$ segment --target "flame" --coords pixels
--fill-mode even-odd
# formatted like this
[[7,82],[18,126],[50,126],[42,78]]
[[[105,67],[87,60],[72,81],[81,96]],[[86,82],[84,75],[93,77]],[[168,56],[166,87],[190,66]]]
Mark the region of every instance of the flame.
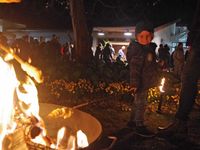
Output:
[[71,150],[76,150],[78,148],[84,148],[88,146],[89,144],[87,138],[87,136],[80,130],[79,129],[76,133],[76,136],[75,136],[71,134],[67,133],[67,131],[65,127],[63,127],[58,131],[57,138],[57,142],[56,149]]
[[65,133],[65,129],[66,131],[65,127],[63,127],[60,129],[59,130],[57,134],[57,142],[56,145],[57,143],[56,148],[57,150],[59,146],[60,145]]
[[16,78],[16,75],[14,69],[11,65],[9,65],[2,60],[2,58],[0,58],[0,97],[1,101],[0,110],[0,150],[2,149],[2,143],[5,136],[10,132],[15,129],[16,125],[16,124],[14,121],[14,115],[15,111],[14,106],[14,93],[15,89],[19,84],[19,83]]
[[8,53],[10,54],[7,54],[4,58],[5,61],[8,61],[13,59],[14,58],[12,54]]
[[[40,141],[37,143],[40,143],[45,144],[46,142],[44,137],[46,136],[46,131],[45,126],[43,121],[39,115],[39,111],[38,94],[37,89],[34,83],[31,79],[31,78],[27,76],[26,80],[22,83],[20,83],[17,79],[13,66],[7,63],[0,57],[0,97],[1,101],[0,110],[0,150],[1,150],[3,146],[2,145],[4,139],[6,135],[12,133],[16,129],[17,125],[14,118],[15,112],[15,106],[19,104],[19,108],[26,116],[31,117],[35,117],[37,121],[36,121],[35,125],[41,128],[42,130],[41,134],[34,139],[32,140],[35,142]],[[18,100],[14,99],[14,95],[15,91],[16,91]]]
[[45,140],[44,139],[42,135],[40,135],[31,140],[32,142],[44,145],[46,146],[47,145]]
[[84,148],[88,146],[89,144],[87,138],[87,136],[80,130],[78,131],[77,132],[77,142],[78,148]]
[[21,0],[0,0],[0,3],[17,3],[21,2]]
[[32,60],[29,56],[28,61],[28,63],[31,64]]
[[163,89],[165,82],[165,78],[162,78],[161,81],[161,86],[159,86],[160,93],[161,91],[162,93],[165,92]]
[[[42,130],[38,133],[39,135],[32,137],[31,141],[35,143],[41,144],[53,148],[60,149],[60,146],[64,146],[66,150],[74,150],[78,147],[79,148],[83,148],[89,146],[87,136],[80,130],[77,131],[76,136],[72,134],[66,132],[66,128],[61,128],[58,132],[57,139],[57,143],[55,144],[47,137],[47,133],[43,119],[39,115],[39,105],[38,94],[37,89],[33,81],[28,75],[22,83],[17,80],[14,68],[13,66],[7,63],[0,57],[0,98],[1,102],[0,109],[0,150],[4,149],[3,148],[3,141],[6,135],[14,132],[17,127],[17,123],[15,121],[15,108],[19,109],[21,113],[18,117],[19,117],[23,114],[26,118],[32,118],[31,126],[35,126]],[[34,75],[34,79],[38,74],[38,82],[41,78],[41,74],[32,66],[27,63],[23,63],[22,68],[24,67],[26,71],[29,71],[29,75]],[[63,108],[61,112],[64,112],[64,120],[72,115],[72,110],[68,108]],[[14,96],[15,92],[17,95],[16,100]]]
[[37,69],[36,67],[32,66],[28,63],[24,62],[25,63],[21,63],[21,67],[27,74],[35,79],[38,83],[42,83],[43,81],[42,73],[41,70]]
[[76,149],[76,145],[75,140],[76,142],[76,137],[72,135],[70,135],[67,146],[67,149],[65,150],[75,150]]

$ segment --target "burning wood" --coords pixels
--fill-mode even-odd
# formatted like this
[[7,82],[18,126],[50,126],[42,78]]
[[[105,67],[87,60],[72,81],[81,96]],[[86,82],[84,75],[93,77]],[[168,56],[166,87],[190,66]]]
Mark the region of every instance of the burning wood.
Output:
[[[77,132],[64,132],[62,138],[56,140],[47,136],[47,133],[43,119],[40,117],[39,112],[38,94],[37,89],[34,83],[31,78],[27,76],[27,80],[22,83],[17,80],[13,65],[6,63],[0,56],[0,98],[2,102],[0,106],[0,150],[5,149],[14,148],[16,143],[25,142],[19,147],[15,150],[20,150],[21,147],[25,150],[32,149],[37,149],[37,146],[42,147],[47,147],[50,149],[55,149],[57,144],[58,149],[62,149],[59,147],[65,147],[68,149],[74,150],[78,148],[83,148],[89,145],[86,136],[82,131],[78,130]],[[4,50],[7,54],[12,54],[13,58],[17,60],[21,65],[24,70],[39,83],[41,78],[38,78],[38,72],[33,74],[30,72],[35,71],[35,68],[24,62],[17,55],[13,54],[7,49],[0,44],[0,48]],[[65,107],[57,110],[53,112],[50,116],[59,115],[65,118],[67,118],[71,116],[73,112],[71,108]],[[7,147],[3,146],[5,138],[10,139],[10,143]],[[16,130],[20,130],[19,135],[17,133],[17,137],[12,136]],[[24,148],[25,143],[27,143],[28,148],[26,147]],[[17,139],[9,138],[10,137],[18,138]],[[64,142],[67,137],[67,142]],[[35,148],[30,148],[31,145]],[[39,72],[39,76],[41,75]]]

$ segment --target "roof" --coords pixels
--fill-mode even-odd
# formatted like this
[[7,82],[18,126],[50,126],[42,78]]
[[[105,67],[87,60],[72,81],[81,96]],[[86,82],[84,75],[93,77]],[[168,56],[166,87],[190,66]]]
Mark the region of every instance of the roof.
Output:
[[[121,27],[117,26],[116,27],[112,26],[102,27],[98,26],[100,27],[94,27],[93,30],[95,32],[116,32],[114,33],[121,32],[135,32],[135,26],[119,26]],[[162,29],[166,27],[179,22],[180,20],[181,19],[177,19],[172,21],[156,26],[158,27],[155,27],[155,31],[161,30]]]
[[6,29],[14,29],[12,28],[17,29],[22,29],[26,28],[26,25],[13,22],[1,19],[0,20],[0,25],[1,25]]

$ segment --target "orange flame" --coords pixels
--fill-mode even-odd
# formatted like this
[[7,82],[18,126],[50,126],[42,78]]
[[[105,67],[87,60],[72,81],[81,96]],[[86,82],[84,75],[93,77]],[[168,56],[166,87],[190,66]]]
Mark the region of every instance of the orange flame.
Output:
[[65,127],[63,127],[60,129],[59,130],[57,134],[57,142],[56,145],[57,143],[56,148],[57,150],[59,148],[59,144],[60,145],[65,133],[65,129],[66,131]]
[[17,3],[21,2],[21,0],[0,0],[0,3]]
[[165,82],[165,78],[162,78],[161,81],[161,86],[159,86],[160,93],[161,91],[162,93],[165,92],[163,89]]
[[1,101],[0,110],[0,150],[2,149],[2,143],[5,136],[10,132],[15,129],[16,125],[16,124],[14,121],[14,115],[15,111],[14,106],[14,92],[19,83],[16,78],[16,73],[15,75],[14,68],[10,65],[9,65],[2,60],[2,58],[0,58],[0,97]]
[[88,146],[89,144],[87,138],[87,136],[80,130],[78,131],[77,132],[77,142],[78,148],[84,148]]
[[[47,133],[44,122],[39,115],[39,105],[38,94],[37,89],[34,83],[28,75],[25,81],[21,83],[17,80],[15,72],[13,66],[6,63],[0,56],[0,97],[1,101],[0,110],[0,150],[4,149],[2,145],[4,139],[6,135],[12,133],[16,129],[17,125],[14,118],[15,112],[15,106],[17,106],[25,116],[33,118],[37,118],[33,125],[38,127],[41,129],[41,133],[37,136],[32,139],[31,138],[32,142],[44,145],[50,146],[51,148],[55,148],[59,149],[59,144],[62,148],[62,142],[65,142],[64,145],[67,150],[74,150],[78,147],[79,148],[83,148],[89,146],[88,142],[87,137],[81,130],[77,131],[76,136],[72,135],[66,135],[66,128],[61,128],[58,132],[57,142],[56,145],[52,142],[48,141]],[[24,67],[26,71],[29,71],[29,75],[37,76],[38,70],[31,66],[27,63],[23,63],[21,67]],[[68,114],[68,108],[65,108],[64,111],[65,117],[71,116],[71,108]],[[15,90],[17,95],[17,99],[14,99],[14,94]],[[41,78],[38,78],[38,81],[40,81]],[[39,72],[39,77],[41,77],[41,75]],[[32,71],[34,72],[32,75]],[[66,138],[67,140],[65,143]]]

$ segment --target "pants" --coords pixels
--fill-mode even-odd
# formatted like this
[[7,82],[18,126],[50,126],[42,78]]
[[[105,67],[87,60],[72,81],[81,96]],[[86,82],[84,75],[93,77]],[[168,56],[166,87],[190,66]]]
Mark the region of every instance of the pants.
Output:
[[199,70],[200,64],[200,57],[199,53],[193,53],[191,57],[186,64],[183,72],[182,79],[182,84],[180,96],[180,102],[178,110],[176,114],[176,118],[177,118],[180,120],[187,121],[189,115],[192,110],[195,100],[197,94],[198,86],[197,88],[200,72],[200,68]]
[[135,93],[133,104],[132,107],[131,118],[130,120],[136,123],[136,126],[143,126],[144,124],[143,125],[144,121],[144,118],[145,110],[147,102],[148,91],[146,90],[142,90],[137,92],[136,91],[136,95]]

